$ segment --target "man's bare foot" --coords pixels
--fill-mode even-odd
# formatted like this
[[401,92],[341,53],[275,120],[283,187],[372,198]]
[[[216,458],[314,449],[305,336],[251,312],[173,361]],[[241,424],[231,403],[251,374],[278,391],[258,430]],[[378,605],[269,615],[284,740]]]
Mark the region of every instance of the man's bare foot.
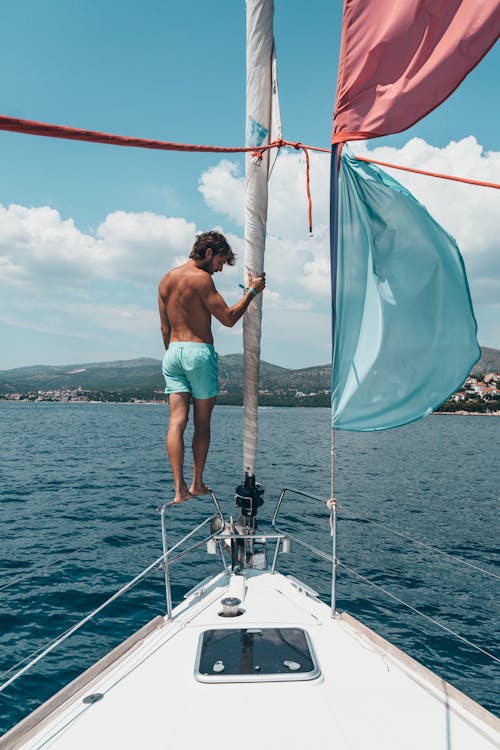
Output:
[[210,494],[210,489],[203,483],[195,484],[194,481],[188,491],[193,495],[197,496],[208,495]]
[[194,493],[187,489],[187,485],[182,486],[176,493],[174,498],[173,503],[177,504],[181,504],[187,500],[194,497]]

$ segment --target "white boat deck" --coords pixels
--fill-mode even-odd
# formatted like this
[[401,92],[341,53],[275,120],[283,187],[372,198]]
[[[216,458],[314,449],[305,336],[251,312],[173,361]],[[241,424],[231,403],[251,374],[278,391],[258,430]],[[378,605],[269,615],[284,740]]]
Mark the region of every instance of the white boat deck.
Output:
[[[162,750],[178,747],[218,748],[229,746],[237,749],[331,747],[340,750],[380,749],[389,750],[479,750],[499,747],[500,723],[494,716],[346,614],[332,620],[329,608],[281,574],[247,570],[245,576],[217,576],[175,608],[173,622],[157,618],[142,637],[104,659],[0,740],[0,748],[54,748],[58,750],[84,750],[106,748]],[[278,681],[202,683],[195,678],[194,672],[199,636],[206,629],[259,627],[301,627],[307,632],[322,675],[309,681]],[[242,599],[243,615],[232,618],[220,618],[221,599],[229,595]],[[102,699],[90,705],[82,702],[86,695],[102,693]]]

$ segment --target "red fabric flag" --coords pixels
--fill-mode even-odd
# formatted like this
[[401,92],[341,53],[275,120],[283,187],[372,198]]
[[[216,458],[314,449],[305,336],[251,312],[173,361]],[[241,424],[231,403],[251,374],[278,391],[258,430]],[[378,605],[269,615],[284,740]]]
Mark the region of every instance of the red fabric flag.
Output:
[[500,0],[344,0],[344,10],[337,94],[334,116],[333,143],[370,138],[399,132],[413,125],[445,100],[477,64],[500,36]]

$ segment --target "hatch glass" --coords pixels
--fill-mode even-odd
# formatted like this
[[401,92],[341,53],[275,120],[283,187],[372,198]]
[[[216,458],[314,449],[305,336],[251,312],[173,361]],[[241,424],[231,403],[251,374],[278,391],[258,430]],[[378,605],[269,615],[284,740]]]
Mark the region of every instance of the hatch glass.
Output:
[[204,682],[280,681],[285,680],[307,680],[314,679],[320,674],[307,633],[303,629],[287,627],[283,628],[252,628],[214,629],[203,632],[200,637],[195,670],[195,675],[198,680]]

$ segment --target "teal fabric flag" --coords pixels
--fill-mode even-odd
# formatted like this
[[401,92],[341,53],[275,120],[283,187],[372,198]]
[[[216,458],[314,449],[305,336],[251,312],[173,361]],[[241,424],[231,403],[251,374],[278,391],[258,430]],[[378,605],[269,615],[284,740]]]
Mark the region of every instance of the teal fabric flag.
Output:
[[477,329],[462,257],[455,241],[405,188],[376,166],[357,161],[344,146],[341,159],[339,194],[337,289],[332,380],[332,423],[334,429],[365,431],[388,429],[414,421],[432,412],[460,386],[481,354],[476,335]]

